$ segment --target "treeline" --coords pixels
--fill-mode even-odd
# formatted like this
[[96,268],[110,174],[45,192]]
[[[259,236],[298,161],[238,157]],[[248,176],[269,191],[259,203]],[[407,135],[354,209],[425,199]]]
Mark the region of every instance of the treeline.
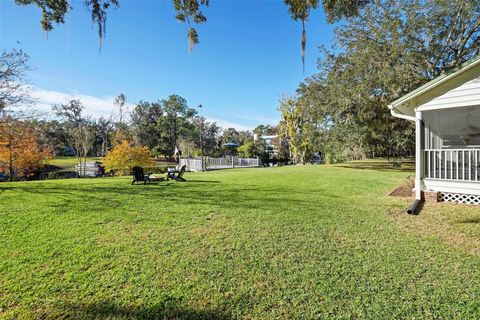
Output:
[[315,151],[322,151],[333,161],[379,157],[405,156],[414,154],[414,128],[410,123],[393,118],[386,107],[389,103],[443,73],[454,68],[478,54],[480,42],[480,1],[412,0],[376,0],[370,2],[335,29],[335,46],[330,49],[321,48],[321,57],[318,61],[318,73],[301,83],[293,97],[286,97],[281,100],[279,109],[283,116],[278,128],[287,150],[297,162],[302,163],[310,159]]
[[[124,153],[125,159],[140,153],[146,162],[153,158],[162,158],[169,160],[176,155],[220,157],[233,152],[238,152],[245,157],[265,156],[266,147],[262,139],[254,140],[253,132],[238,130],[231,128],[222,129],[214,122],[210,122],[200,114],[201,106],[196,108],[190,107],[185,99],[175,94],[154,102],[140,101],[131,110],[127,110],[127,97],[121,93],[113,102],[115,109],[111,116],[105,116],[95,119],[85,113],[85,107],[81,100],[72,100],[65,103],[52,105],[50,112],[42,113],[32,108],[20,111],[14,107],[36,104],[31,98],[23,77],[30,69],[28,63],[29,57],[21,50],[3,51],[0,56],[0,174],[6,174],[11,180],[14,176],[30,176],[43,165],[44,161],[56,156],[77,156],[79,164],[86,164],[88,156],[105,156],[117,146],[120,150],[130,150],[132,154]],[[271,131],[271,126],[261,126],[254,130],[259,136]],[[224,145],[232,141],[239,147],[232,150]]]
[[[414,129],[411,123],[392,118],[387,107],[389,103],[443,73],[455,68],[478,54],[480,46],[480,2],[467,0],[368,0],[344,17],[334,33],[334,47],[321,49],[321,56],[318,61],[318,72],[299,85],[294,96],[281,98],[280,104],[281,120],[276,128],[257,127],[255,134],[264,135],[278,135],[267,147],[262,139],[253,139],[253,132],[230,129],[222,130],[213,122],[209,122],[199,114],[201,108],[191,108],[181,96],[173,95],[158,101],[141,101],[126,115],[126,96],[120,95],[115,101],[117,112],[115,117],[92,119],[84,115],[84,108],[81,101],[75,100],[52,107],[52,117],[48,120],[22,119],[20,128],[28,123],[38,136],[39,150],[48,149],[53,155],[63,155],[67,146],[80,158],[89,155],[103,155],[113,146],[126,140],[138,146],[146,146],[151,156],[171,158],[178,149],[185,155],[222,156],[226,151],[224,144],[233,141],[241,146],[238,150],[246,157],[272,155],[285,162],[306,163],[320,153],[330,162],[377,157],[392,157],[412,155],[414,151]],[[6,109],[26,102],[28,95],[23,86],[23,76],[28,69],[28,57],[20,50],[3,51],[0,57],[0,114],[4,123],[10,121]],[[5,137],[0,144],[0,162],[5,164],[12,155],[12,144]],[[7,138],[11,124],[2,135]]]
[[[43,162],[56,156],[77,156],[79,165],[86,164],[88,156],[107,156],[112,163],[112,155],[123,150],[121,163],[129,162],[128,158],[137,157],[141,163],[151,163],[152,158],[169,160],[176,156],[201,156],[220,157],[233,152],[238,152],[245,157],[265,156],[265,145],[261,139],[254,140],[253,132],[232,128],[222,129],[214,122],[210,122],[198,113],[200,108],[190,108],[185,99],[175,94],[156,102],[139,101],[130,112],[126,110],[126,97],[121,93],[115,100],[116,111],[113,116],[95,119],[85,114],[85,108],[80,100],[72,100],[66,103],[53,105],[48,118],[28,115],[21,113],[2,112],[0,118],[0,172],[6,173],[10,178],[14,176],[29,176],[42,167]],[[254,130],[259,136],[271,130],[270,126],[260,126]],[[234,150],[223,145],[232,141],[240,146]]]
[[52,109],[53,119],[45,120],[31,120],[30,124],[36,131],[41,144],[52,151],[54,155],[68,155],[72,153],[79,157],[90,156],[103,156],[114,146],[126,140],[137,146],[147,147],[153,157],[171,158],[178,152],[185,156],[223,156],[227,150],[224,144],[232,141],[242,146],[246,145],[251,147],[239,149],[247,157],[257,155],[253,143],[253,135],[251,131],[243,131],[232,128],[222,129],[215,122],[211,122],[199,114],[201,107],[195,108],[189,107],[186,100],[180,96],[173,94],[164,99],[155,102],[141,101],[134,106],[130,112],[125,112],[126,98],[122,93],[115,101],[118,110],[114,116],[94,119],[84,114],[85,108],[80,100],[72,100],[67,103],[54,105]]

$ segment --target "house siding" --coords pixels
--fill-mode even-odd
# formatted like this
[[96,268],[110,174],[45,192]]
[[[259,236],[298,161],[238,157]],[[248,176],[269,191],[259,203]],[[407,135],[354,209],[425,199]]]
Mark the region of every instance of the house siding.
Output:
[[[465,82],[459,84],[455,87],[451,88],[447,91],[435,97],[430,100],[424,101],[419,101],[417,111],[424,111],[438,109],[457,107],[471,106],[480,105],[480,76],[478,76]],[[457,79],[460,80],[465,80],[463,79]]]

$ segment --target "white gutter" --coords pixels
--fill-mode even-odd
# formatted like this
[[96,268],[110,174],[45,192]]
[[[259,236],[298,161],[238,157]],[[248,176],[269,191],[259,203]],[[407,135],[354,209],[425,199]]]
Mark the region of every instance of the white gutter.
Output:
[[392,116],[410,121],[415,122],[416,128],[416,168],[415,189],[416,199],[418,200],[416,204],[410,207],[414,209],[408,211],[415,211],[419,201],[421,201],[421,185],[422,181],[421,177],[423,170],[422,130],[423,121],[422,120],[422,111],[415,111],[415,116],[406,115],[398,111],[397,107],[413,99],[461,74],[471,69],[480,64],[480,56],[476,56],[475,60],[468,64],[466,63],[451,71],[451,73],[440,76],[440,79],[434,79],[411,93],[404,96],[391,103],[388,107],[390,109]]
[[415,122],[416,128],[416,167],[415,190],[416,202],[410,207],[408,211],[413,213],[416,209],[418,205],[421,200],[421,163],[418,162],[422,159],[421,133],[422,120],[421,117],[421,112],[416,112],[417,116],[410,116],[400,113],[396,110],[392,104],[387,107],[390,109],[392,116],[410,121]]
[[397,113],[399,112],[394,108],[393,104],[391,104],[387,106],[389,108],[392,115],[392,116],[403,119],[415,122],[418,120],[417,118],[413,116],[409,116],[401,113]]

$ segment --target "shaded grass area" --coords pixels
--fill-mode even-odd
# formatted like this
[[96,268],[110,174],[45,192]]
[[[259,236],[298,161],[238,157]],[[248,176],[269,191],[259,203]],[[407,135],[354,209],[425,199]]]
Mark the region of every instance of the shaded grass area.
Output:
[[[401,225],[409,217],[396,215],[405,208],[405,200],[390,197],[386,195],[411,173],[400,170],[362,170],[333,166],[297,166],[259,169],[238,169],[187,174],[188,183],[162,182],[157,184],[130,186],[130,177],[93,179],[82,179],[0,184],[0,318],[157,319],[241,319],[393,318],[473,318],[480,315],[480,257],[434,235]],[[468,229],[469,238],[480,239],[479,230]],[[475,219],[475,209],[468,208],[465,219]]]
[[351,161],[343,164],[337,165],[345,168],[358,169],[363,169],[381,171],[390,172],[394,171],[401,172],[409,172],[413,173],[415,170],[415,159],[409,158],[404,158],[399,160],[398,158],[392,158],[388,159],[384,158],[378,158],[374,159],[371,159],[355,161]]

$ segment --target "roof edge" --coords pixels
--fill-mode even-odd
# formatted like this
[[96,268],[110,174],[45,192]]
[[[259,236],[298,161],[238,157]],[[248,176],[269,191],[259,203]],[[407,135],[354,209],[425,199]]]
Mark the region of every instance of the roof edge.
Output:
[[400,105],[424,93],[429,91],[450,79],[455,77],[472,68],[480,63],[480,55],[478,55],[473,58],[456,67],[433,79],[416,89],[394,101],[389,104],[388,107],[391,110]]

